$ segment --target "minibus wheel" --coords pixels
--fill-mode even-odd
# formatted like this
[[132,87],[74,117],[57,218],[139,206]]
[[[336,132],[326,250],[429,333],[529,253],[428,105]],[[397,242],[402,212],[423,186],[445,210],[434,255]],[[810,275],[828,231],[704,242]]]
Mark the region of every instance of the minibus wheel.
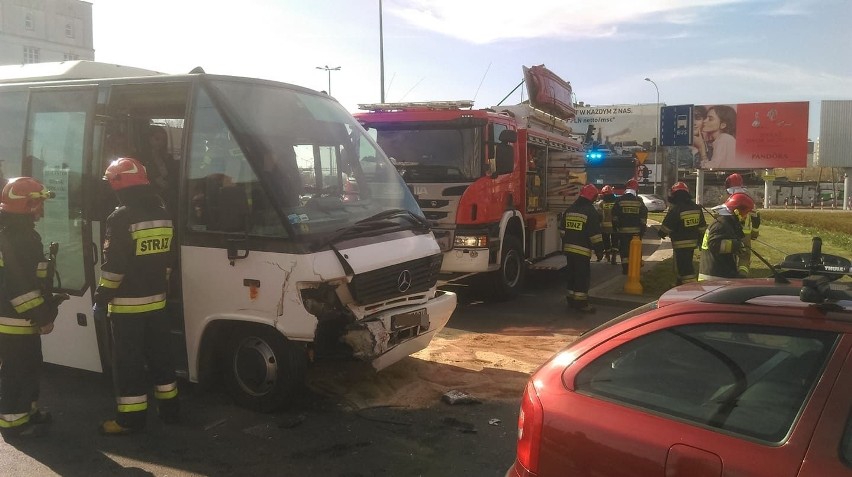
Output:
[[271,412],[286,406],[304,387],[304,379],[307,362],[306,352],[304,347],[286,338],[273,327],[257,325],[240,327],[233,332],[226,342],[223,366],[225,383],[229,393],[239,405],[258,412]]

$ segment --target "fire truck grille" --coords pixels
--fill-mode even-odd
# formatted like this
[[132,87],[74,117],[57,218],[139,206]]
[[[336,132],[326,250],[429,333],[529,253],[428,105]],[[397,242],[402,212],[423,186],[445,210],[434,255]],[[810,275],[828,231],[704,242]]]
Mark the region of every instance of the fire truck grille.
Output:
[[358,303],[364,305],[427,291],[436,284],[443,257],[442,253],[435,255],[355,275],[350,284],[351,293]]

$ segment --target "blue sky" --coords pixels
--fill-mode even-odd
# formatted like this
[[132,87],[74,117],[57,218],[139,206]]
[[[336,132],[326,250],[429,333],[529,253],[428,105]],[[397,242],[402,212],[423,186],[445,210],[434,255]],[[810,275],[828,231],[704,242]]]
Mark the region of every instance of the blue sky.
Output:
[[[852,99],[852,0],[552,0],[383,0],[385,101],[474,100],[477,108],[497,105],[522,81],[522,67],[543,64],[571,83],[578,100],[593,105],[656,103],[656,90],[644,77],[650,77],[659,87],[660,101],[669,105],[793,101],[810,101],[810,138],[819,136],[819,101],[830,99]],[[331,73],[331,93],[351,112],[360,104],[380,101],[379,0],[239,0],[228,3],[196,0],[89,0],[93,5],[95,59],[101,61],[181,74],[201,65],[207,72],[266,78],[322,90],[328,89],[328,73],[317,66],[342,67]],[[520,88],[503,103],[511,105],[527,98]]]

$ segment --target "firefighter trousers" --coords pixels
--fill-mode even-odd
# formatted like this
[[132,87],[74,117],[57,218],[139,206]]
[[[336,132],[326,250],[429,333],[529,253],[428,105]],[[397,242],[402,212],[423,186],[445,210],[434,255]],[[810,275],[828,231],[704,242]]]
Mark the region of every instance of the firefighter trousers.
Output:
[[30,415],[34,409],[39,396],[39,386],[40,372],[43,360],[41,338],[40,334],[30,334],[16,335],[0,333],[0,429],[8,429],[18,427],[28,423]]
[[625,274],[627,273],[628,263],[629,263],[630,243],[633,237],[639,234],[634,233],[619,233],[616,234],[618,241],[618,249],[621,260],[622,269]]
[[591,272],[590,269],[590,257],[574,253],[565,253],[566,259],[567,293],[567,297],[569,305],[575,308],[584,308],[588,303],[588,293],[590,285]]
[[697,275],[695,270],[693,261],[695,248],[679,248],[673,250],[676,278],[677,276],[677,285],[694,282],[697,281]]
[[177,385],[173,359],[171,352],[168,313],[163,309],[139,313],[110,313],[112,327],[113,343],[112,355],[113,377],[117,406],[116,422],[123,427],[134,429],[145,428],[148,391],[153,383],[160,417],[166,421],[176,420],[179,409],[179,402],[177,398]]

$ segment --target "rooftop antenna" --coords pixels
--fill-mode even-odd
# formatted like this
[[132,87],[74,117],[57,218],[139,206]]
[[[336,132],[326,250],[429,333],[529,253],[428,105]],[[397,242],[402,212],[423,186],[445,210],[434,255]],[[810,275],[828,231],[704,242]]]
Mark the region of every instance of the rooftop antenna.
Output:
[[489,62],[489,64],[481,80],[473,97],[473,101],[475,102],[476,98],[481,87],[486,77],[492,63],[493,62]]

